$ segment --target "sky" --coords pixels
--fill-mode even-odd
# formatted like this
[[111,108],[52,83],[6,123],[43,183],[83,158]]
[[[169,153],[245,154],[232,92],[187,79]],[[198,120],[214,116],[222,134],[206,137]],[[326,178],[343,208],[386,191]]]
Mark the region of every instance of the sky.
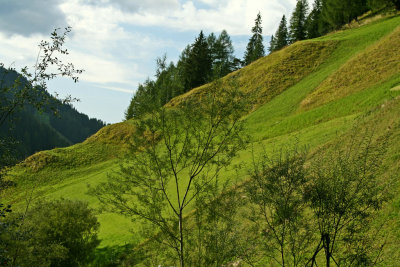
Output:
[[66,60],[74,64],[76,68],[86,70],[80,76],[78,84],[64,78],[57,78],[48,83],[49,92],[62,96],[70,95],[81,100],[72,104],[77,110],[86,114],[90,117],[100,119],[108,123],[115,123],[123,120],[125,111],[139,83],[143,83],[148,77],[154,78],[156,66],[156,58],[166,54],[168,61],[176,62],[185,46],[192,43],[202,29],[206,34],[213,32],[218,35],[224,28],[231,37],[237,58],[242,58],[257,14],[261,12],[265,48],[268,47],[270,36],[275,33],[283,14],[290,16],[296,4],[296,0],[158,0],[0,0],[0,61],[7,67],[21,68],[27,66],[32,70],[39,50],[38,45],[41,40],[48,40],[51,32],[56,28],[73,27],[64,46],[70,51]]

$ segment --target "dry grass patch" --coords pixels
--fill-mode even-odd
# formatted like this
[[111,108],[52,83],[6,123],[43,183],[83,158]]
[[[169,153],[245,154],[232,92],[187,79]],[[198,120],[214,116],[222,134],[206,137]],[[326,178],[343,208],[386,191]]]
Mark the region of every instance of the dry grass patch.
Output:
[[[277,52],[271,54],[258,60],[247,66],[222,78],[222,84],[225,86],[237,85],[241,90],[254,98],[257,107],[268,102],[274,97],[278,95],[288,88],[292,86],[311,73],[327,59],[336,47],[337,41],[305,41],[298,42]],[[210,89],[212,85],[208,84],[192,90],[171,100],[166,106],[177,106],[183,101],[188,98],[201,98],[205,91]]]
[[394,32],[380,41],[368,48],[363,52],[354,57],[345,64],[327,79],[312,93],[303,100],[301,104],[301,109],[305,110],[309,110],[335,100],[342,98],[351,94],[368,88],[374,85],[387,80],[395,75],[400,73],[400,26]]

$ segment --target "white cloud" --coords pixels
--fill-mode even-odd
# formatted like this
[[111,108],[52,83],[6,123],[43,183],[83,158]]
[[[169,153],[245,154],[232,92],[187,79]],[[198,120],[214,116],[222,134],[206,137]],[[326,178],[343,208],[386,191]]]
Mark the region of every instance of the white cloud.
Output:
[[124,11],[131,12],[141,12],[149,10],[153,12],[164,12],[175,8],[179,6],[179,0],[146,0],[146,1],[128,0],[83,0],[88,4],[96,6],[113,6],[118,8]]
[[0,32],[0,54],[1,62],[5,64],[6,67],[13,67],[19,69],[25,66],[32,67],[36,61],[36,58],[39,50],[38,43],[43,39],[42,35],[38,34],[28,37],[20,35],[15,35],[9,36],[6,34]]
[[227,30],[230,35],[249,35],[257,13],[261,12],[263,20],[264,34],[270,35],[275,31],[283,14],[289,15],[292,9],[295,4],[296,0],[278,1],[280,0],[261,0],[257,1],[235,0],[224,0],[220,1],[210,0],[203,0],[201,1],[212,6],[212,8],[203,9],[197,8],[195,2],[191,1],[186,1],[172,11],[159,14],[150,10],[143,12],[134,12],[132,13],[126,12],[126,22],[136,25],[146,26],[167,27],[183,31],[198,31],[202,29],[215,32],[219,32],[223,29]]
[[[121,91],[121,103],[126,100],[126,93],[131,94],[133,89],[148,76],[154,75],[155,58],[165,52],[173,51],[173,57],[177,57],[177,51],[187,45],[189,40],[201,30],[218,33],[224,28],[240,42],[234,43],[236,49],[243,49],[246,45],[245,41],[249,35],[258,11],[262,14],[264,35],[274,34],[283,14],[290,15],[296,0],[184,0],[53,0],[33,0],[30,11],[28,6],[20,5],[20,11],[11,14],[32,14],[19,20],[17,16],[11,20],[0,18],[0,61],[8,65],[15,61],[15,67],[32,66],[35,62],[40,40],[48,39],[51,29],[57,26],[64,27],[68,25],[72,26],[72,33],[65,42],[70,54],[67,58],[67,62],[73,62],[76,68],[85,69],[80,79],[85,86],[99,87],[114,91],[114,97]],[[126,107],[122,106],[120,111],[114,111],[118,120]],[[46,17],[38,21],[33,20],[35,16]],[[46,22],[47,28],[42,27],[38,22]],[[44,10],[38,10],[38,5]],[[0,15],[6,11],[2,9]],[[12,28],[18,26],[20,30]],[[61,21],[64,25],[58,25]],[[10,29],[14,34],[10,35]],[[17,0],[27,2],[27,0]]]
[[120,92],[127,93],[131,95],[133,94],[134,90],[132,89],[128,89],[120,87],[110,86],[97,85],[97,87],[98,87],[114,91]]

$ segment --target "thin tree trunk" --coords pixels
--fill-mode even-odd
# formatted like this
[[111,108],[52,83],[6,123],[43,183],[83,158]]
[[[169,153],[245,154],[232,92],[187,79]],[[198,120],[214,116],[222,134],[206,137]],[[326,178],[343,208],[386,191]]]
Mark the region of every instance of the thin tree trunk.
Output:
[[326,260],[326,267],[330,267],[330,260],[331,256],[330,249],[330,239],[329,234],[325,234],[324,241],[325,239],[324,243]]
[[180,267],[184,267],[184,248],[183,231],[183,221],[182,210],[180,210],[179,215],[179,225],[180,243]]

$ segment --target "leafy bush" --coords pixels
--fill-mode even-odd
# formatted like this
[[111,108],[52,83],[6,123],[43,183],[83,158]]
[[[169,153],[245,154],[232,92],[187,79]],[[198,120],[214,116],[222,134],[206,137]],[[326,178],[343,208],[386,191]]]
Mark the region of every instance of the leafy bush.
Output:
[[23,215],[19,215],[9,219],[10,231],[1,240],[7,240],[5,245],[8,249],[9,260],[12,266],[80,266],[89,263],[93,258],[94,254],[94,250],[100,242],[97,237],[97,233],[99,225],[92,209],[88,208],[88,204],[83,202],[62,199],[51,201],[41,201]]

